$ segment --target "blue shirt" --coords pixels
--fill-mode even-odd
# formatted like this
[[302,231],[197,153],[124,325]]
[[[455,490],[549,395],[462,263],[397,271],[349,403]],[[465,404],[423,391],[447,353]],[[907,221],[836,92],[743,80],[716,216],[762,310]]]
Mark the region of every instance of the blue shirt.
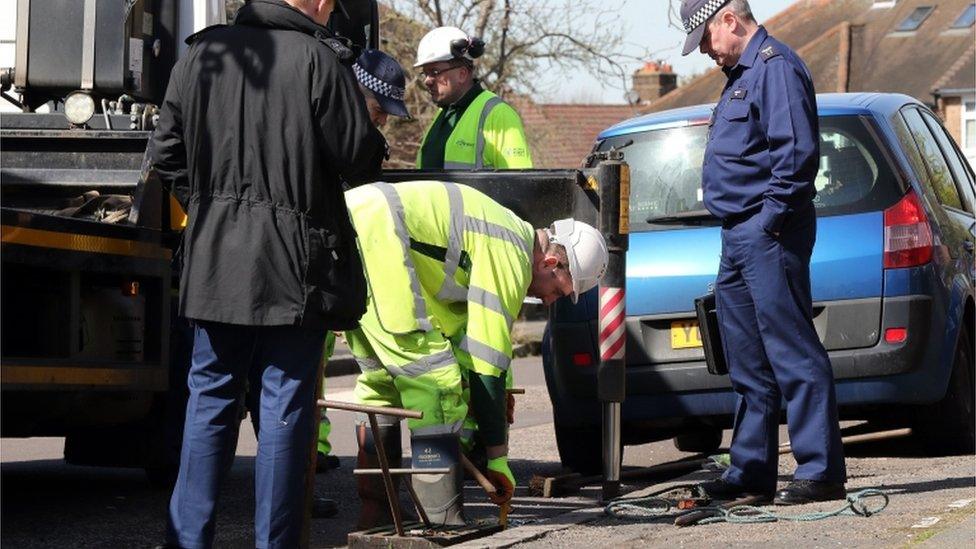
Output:
[[815,92],[811,76],[803,61],[789,48],[769,35],[761,25],[747,44],[736,66],[722,68],[728,79],[720,99],[713,112],[703,163],[702,183],[705,207],[714,215],[723,220],[737,220],[759,215],[761,225],[767,232],[778,233],[791,212],[809,208],[816,193],[814,182],[819,166],[819,133]]

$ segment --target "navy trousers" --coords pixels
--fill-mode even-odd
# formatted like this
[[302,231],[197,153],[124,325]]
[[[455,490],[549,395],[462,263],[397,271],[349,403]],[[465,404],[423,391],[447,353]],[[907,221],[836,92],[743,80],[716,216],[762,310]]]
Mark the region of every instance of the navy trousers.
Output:
[[724,479],[757,491],[770,492],[776,488],[778,456],[778,427],[782,400],[785,399],[788,428],[793,452],[798,464],[794,479],[845,482],[846,474],[840,436],[835,391],[829,358],[814,329],[809,272],[809,262],[816,235],[815,210],[811,207],[791,215],[779,237],[763,231],[755,216],[735,224],[726,224],[722,231],[722,257],[715,289],[718,318],[732,385],[738,397],[731,451],[731,464]]
[[260,381],[260,435],[255,466],[255,546],[261,548],[290,548],[298,546],[302,524],[306,467],[313,439],[313,424],[319,418],[313,404],[317,366],[323,350],[324,332],[309,331],[298,327],[250,327],[198,321],[194,328],[194,344],[188,380],[189,395],[178,479],[169,505],[168,542],[185,548],[208,548],[213,545],[215,512],[220,485],[235,456],[245,381],[252,370],[258,370]]

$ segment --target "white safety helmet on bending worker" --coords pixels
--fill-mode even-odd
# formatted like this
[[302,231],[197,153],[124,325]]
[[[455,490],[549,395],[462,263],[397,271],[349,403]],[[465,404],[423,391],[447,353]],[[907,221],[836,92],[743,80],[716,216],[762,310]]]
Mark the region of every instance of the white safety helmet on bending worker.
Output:
[[604,238],[598,230],[587,224],[570,218],[566,218],[554,222],[546,231],[551,243],[562,245],[566,249],[569,271],[572,279],[573,291],[571,298],[574,304],[578,301],[579,295],[597,286],[605,274],[608,263],[608,249]]

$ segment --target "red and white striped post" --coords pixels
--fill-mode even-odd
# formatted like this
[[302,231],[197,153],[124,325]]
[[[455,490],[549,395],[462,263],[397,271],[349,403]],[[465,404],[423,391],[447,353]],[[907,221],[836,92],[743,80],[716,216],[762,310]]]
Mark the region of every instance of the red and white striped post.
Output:
[[625,397],[625,368],[626,338],[625,287],[626,283],[625,258],[629,242],[629,196],[630,184],[629,167],[622,160],[622,154],[612,150],[607,159],[598,166],[600,186],[600,230],[608,244],[609,258],[607,272],[601,283],[599,291],[599,336],[600,362],[597,374],[599,399],[603,405],[603,462],[604,468],[603,499],[608,500],[618,496],[620,491],[621,441],[621,405]]
[[600,335],[599,340],[601,361],[606,361],[624,358],[625,342],[625,328],[624,324],[625,316],[625,293],[624,288],[614,287],[601,287],[599,293],[599,302],[600,312],[599,317]]

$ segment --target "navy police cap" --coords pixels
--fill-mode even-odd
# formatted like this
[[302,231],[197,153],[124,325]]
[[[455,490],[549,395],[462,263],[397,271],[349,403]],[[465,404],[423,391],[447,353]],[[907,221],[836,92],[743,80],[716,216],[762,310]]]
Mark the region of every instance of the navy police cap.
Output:
[[407,118],[411,118],[404,102],[405,90],[405,76],[401,65],[393,58],[379,50],[365,49],[353,65],[353,69],[359,83],[372,92],[382,108],[387,114]]
[[681,21],[687,36],[681,55],[687,55],[699,47],[705,30],[705,23],[723,7],[730,0],[683,0],[680,10]]

